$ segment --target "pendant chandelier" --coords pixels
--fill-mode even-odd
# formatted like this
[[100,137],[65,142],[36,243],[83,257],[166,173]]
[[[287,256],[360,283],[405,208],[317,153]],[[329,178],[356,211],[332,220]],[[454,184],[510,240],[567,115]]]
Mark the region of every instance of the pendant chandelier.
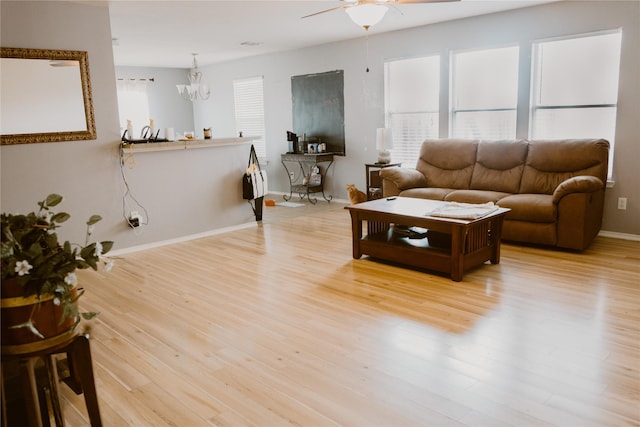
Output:
[[198,69],[197,58],[196,60],[197,53],[193,53],[193,63],[192,67],[188,72],[189,85],[181,84],[175,85],[179,93],[183,98],[191,101],[202,100],[207,100],[210,96],[210,86],[202,82],[202,73]]

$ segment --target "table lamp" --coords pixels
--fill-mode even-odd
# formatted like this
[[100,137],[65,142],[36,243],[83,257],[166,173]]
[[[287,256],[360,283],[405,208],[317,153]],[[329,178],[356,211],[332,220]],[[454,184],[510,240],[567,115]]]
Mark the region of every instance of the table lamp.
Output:
[[376,147],[378,151],[378,158],[377,163],[382,164],[386,164],[391,162],[391,156],[389,150],[391,148],[393,148],[393,139],[392,130],[389,128],[378,128],[376,134]]

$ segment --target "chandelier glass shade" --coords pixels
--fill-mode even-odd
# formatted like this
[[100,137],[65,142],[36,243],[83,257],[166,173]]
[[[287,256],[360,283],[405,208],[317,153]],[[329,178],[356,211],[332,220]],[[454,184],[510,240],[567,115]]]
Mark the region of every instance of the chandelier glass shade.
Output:
[[359,4],[345,9],[345,11],[349,16],[353,22],[367,30],[372,26],[380,22],[388,10],[388,7],[384,5],[372,3],[365,3],[363,4]]
[[207,100],[210,96],[210,86],[202,82],[202,74],[198,69],[197,59],[196,58],[197,54],[193,54],[193,67],[187,72],[189,84],[177,84],[176,86],[177,90],[182,97],[190,101],[203,100]]

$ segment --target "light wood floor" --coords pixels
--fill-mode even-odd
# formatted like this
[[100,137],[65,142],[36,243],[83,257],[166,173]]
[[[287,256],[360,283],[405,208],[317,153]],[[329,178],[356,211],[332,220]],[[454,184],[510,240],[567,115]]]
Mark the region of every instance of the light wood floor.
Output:
[[[351,259],[350,220],[342,204],[326,205],[315,214],[269,221],[257,227],[123,256],[109,274],[82,270],[80,280],[87,292],[81,301],[83,308],[102,312],[91,324],[93,358],[103,425],[107,426],[640,426],[640,243],[601,237],[583,254],[503,244],[501,263],[471,270],[459,284],[444,277],[363,259]],[[65,417],[69,426],[88,426],[83,400],[62,385]]]

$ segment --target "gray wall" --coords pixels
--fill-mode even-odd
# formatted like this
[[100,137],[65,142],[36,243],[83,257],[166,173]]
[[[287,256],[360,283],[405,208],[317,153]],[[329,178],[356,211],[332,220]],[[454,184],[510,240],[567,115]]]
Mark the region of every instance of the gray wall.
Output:
[[[640,235],[639,136],[640,88],[640,2],[570,1],[477,17],[370,37],[368,64],[365,55],[365,38],[356,40],[202,67],[205,80],[212,85],[212,99],[194,106],[195,130],[212,126],[216,137],[235,136],[232,80],[262,74],[265,80],[266,135],[270,189],[286,191],[286,176],[279,159],[287,146],[285,132],[292,128],[290,76],[340,69],[345,70],[345,129],[347,156],[337,158],[328,179],[328,192],[346,200],[345,184],[352,183],[364,187],[364,163],[376,159],[374,131],[383,124],[383,60],[440,53],[445,58],[448,50],[520,43],[525,50],[532,40],[621,27],[623,31],[619,105],[614,173],[615,187],[607,191],[604,230],[617,233]],[[65,196],[64,208],[72,214],[72,222],[63,231],[76,241],[81,241],[84,220],[92,213],[101,213],[106,219],[98,226],[97,237],[115,239],[117,248],[126,248],[253,222],[251,209],[240,199],[238,177],[246,162],[248,146],[136,155],[134,169],[125,169],[132,191],[148,210],[151,224],[140,235],[127,228],[122,217],[121,197],[124,191],[117,148],[120,137],[108,10],[104,7],[57,2],[13,2],[1,1],[1,35],[3,46],[88,50],[89,54],[98,139],[93,141],[3,146],[1,150],[1,210],[15,212],[35,209],[35,202],[50,192],[57,192]],[[628,197],[628,210],[616,210],[616,201],[619,196]],[[526,117],[519,115],[519,129],[526,129]],[[447,78],[443,72],[442,90],[447,90]],[[447,117],[443,115],[441,129],[447,129]],[[528,62],[520,67],[527,73]],[[176,82],[166,83],[173,90]]]
[[[520,100],[524,108],[518,112],[518,137],[527,138],[528,125],[529,85],[531,42],[536,40],[617,28],[622,28],[623,34],[613,177],[616,186],[607,190],[603,229],[612,232],[640,235],[640,141],[640,1],[567,1],[464,19],[390,33],[369,36],[369,58],[367,63],[365,38],[306,49],[202,67],[205,78],[213,84],[213,99],[195,107],[196,124],[205,117],[212,118],[213,127],[227,134],[234,131],[233,111],[228,106],[233,104],[232,79],[263,74],[265,89],[266,138],[268,149],[270,188],[285,191],[287,187],[287,176],[279,161],[279,155],[287,149],[285,131],[292,129],[290,76],[341,69],[345,70],[345,119],[346,157],[338,157],[328,182],[329,191],[340,198],[346,199],[345,185],[352,182],[363,189],[365,182],[364,163],[376,160],[374,131],[384,124],[383,64],[384,60],[438,54],[442,57],[441,93],[448,94],[448,54],[451,50],[481,48],[518,44],[521,52],[521,71]],[[441,106],[440,137],[446,137],[448,126],[446,95]],[[617,210],[617,197],[628,197],[627,211]],[[367,64],[371,71],[365,72]]]
[[26,2],[2,2],[0,4],[1,23],[0,27],[2,46],[53,49],[81,50],[88,52],[97,136],[97,140],[87,141],[28,144],[1,147],[1,207],[3,212],[23,212],[37,209],[36,202],[45,198],[47,194],[54,192],[61,194],[65,199],[61,207],[73,216],[59,233],[75,242],[84,242],[84,223],[91,214],[99,213],[106,219],[97,225],[95,235],[100,240],[119,237],[122,231],[114,218],[118,217],[120,186],[118,178],[116,141],[120,138],[118,126],[114,68],[108,12],[106,8],[77,5],[70,3]]

